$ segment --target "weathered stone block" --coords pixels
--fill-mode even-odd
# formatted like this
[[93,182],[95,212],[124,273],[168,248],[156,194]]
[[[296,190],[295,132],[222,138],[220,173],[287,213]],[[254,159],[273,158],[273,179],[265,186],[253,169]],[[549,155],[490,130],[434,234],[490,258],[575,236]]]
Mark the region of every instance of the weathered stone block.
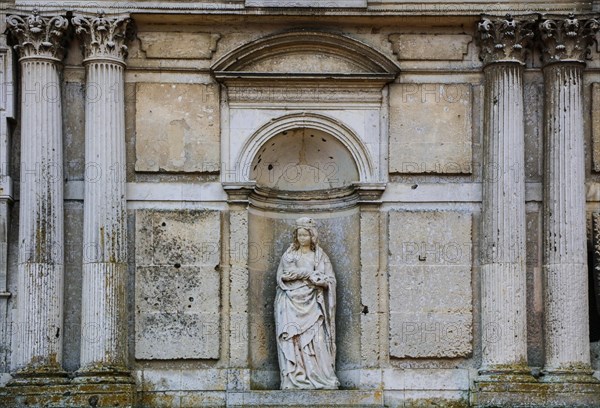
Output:
[[472,173],[472,93],[470,84],[429,84],[396,84],[390,86],[390,143],[389,150],[390,162],[389,169],[391,173]]
[[410,60],[433,60],[462,61],[468,50],[468,45],[472,40],[472,36],[464,34],[422,34],[400,33],[398,34],[391,34],[389,37],[394,54],[396,54],[399,61]]
[[184,32],[147,32],[138,32],[137,36],[141,42],[141,48],[145,53],[147,58],[170,59],[210,59],[216,49],[218,41],[220,38],[220,34]]
[[136,170],[154,172],[217,172],[220,168],[220,148],[219,87],[215,84],[177,84],[139,83],[136,89]]
[[218,211],[163,211],[141,210],[136,213],[136,261],[135,320],[135,356],[140,359],[218,359],[220,351],[220,248],[221,232],[220,215]]
[[471,266],[472,258],[471,215],[457,212],[406,212],[392,211],[389,215],[389,252],[390,334],[390,355],[394,357],[456,357],[469,355],[472,350],[472,309]]

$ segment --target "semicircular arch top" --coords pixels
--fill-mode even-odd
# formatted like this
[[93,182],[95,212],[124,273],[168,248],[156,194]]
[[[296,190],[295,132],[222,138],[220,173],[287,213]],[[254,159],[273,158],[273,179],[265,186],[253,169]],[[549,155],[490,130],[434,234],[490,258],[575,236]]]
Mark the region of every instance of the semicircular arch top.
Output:
[[269,36],[258,39],[236,49],[222,57],[213,64],[212,70],[217,78],[237,77],[250,74],[262,74],[267,76],[277,74],[293,75],[295,73],[301,75],[311,74],[316,76],[336,74],[347,77],[360,76],[394,79],[399,71],[399,66],[385,55],[372,47],[358,40],[339,34],[317,31],[294,31]]

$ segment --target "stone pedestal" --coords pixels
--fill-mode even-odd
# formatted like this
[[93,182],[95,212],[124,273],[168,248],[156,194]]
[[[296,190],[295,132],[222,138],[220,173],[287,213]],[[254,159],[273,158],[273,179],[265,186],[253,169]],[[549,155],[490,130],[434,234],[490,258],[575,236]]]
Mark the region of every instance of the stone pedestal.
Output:
[[484,18],[479,26],[485,77],[483,198],[481,243],[482,361],[480,372],[482,381],[533,381],[527,363],[526,312],[525,226],[523,87],[523,68],[525,56],[525,47],[533,35],[531,18],[515,19],[508,17],[499,19]]
[[76,15],[72,21],[84,45],[84,64],[86,68],[88,90],[94,89],[96,95],[87,95],[86,103],[85,150],[86,169],[84,205],[84,217],[81,363],[76,381],[86,383],[119,383],[132,384],[133,380],[128,370],[126,302],[127,244],[126,203],[124,97],[124,59],[126,55],[125,32],[129,19],[126,15],[113,17]]
[[11,15],[7,19],[8,26],[17,40],[21,67],[21,177],[20,200],[17,315],[14,328],[14,343],[13,365],[16,370],[12,385],[62,383],[65,379],[62,367],[63,309],[63,171],[62,116],[60,85],[60,63],[63,55],[61,43],[69,22],[61,16],[45,17],[35,13],[28,16]]
[[597,382],[591,374],[588,311],[588,296],[586,238],[584,125],[582,72],[585,66],[584,62],[599,26],[598,20],[592,19],[580,20],[571,15],[544,19],[539,26],[543,43],[545,93],[544,194],[544,263],[543,267],[545,295],[545,361],[543,381],[552,382]]

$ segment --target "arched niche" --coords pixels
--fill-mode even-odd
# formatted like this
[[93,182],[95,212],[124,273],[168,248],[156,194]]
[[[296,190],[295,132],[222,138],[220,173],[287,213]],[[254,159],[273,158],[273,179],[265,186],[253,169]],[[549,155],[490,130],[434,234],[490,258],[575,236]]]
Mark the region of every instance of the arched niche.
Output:
[[256,182],[256,188],[291,192],[302,192],[348,188],[359,181],[359,174],[358,169],[351,154],[337,138],[319,129],[305,128],[295,128],[278,133],[263,144],[256,154],[250,167],[250,179]]
[[[285,115],[272,120],[258,129],[243,145],[236,162],[240,163],[238,179],[255,182],[256,170],[257,161],[261,158],[260,153],[261,149],[268,149],[268,141],[275,137],[279,137],[298,129],[311,129],[313,132],[339,146],[338,152],[351,158],[354,163],[353,172],[355,168],[359,175],[355,183],[369,183],[376,182],[378,177],[375,170],[372,156],[364,143],[354,132],[334,118],[319,114],[302,112]],[[342,165],[351,163],[344,158]],[[285,149],[278,154],[287,154]],[[321,143],[317,141],[316,145]]]
[[[276,290],[276,273],[280,258],[291,242],[295,220],[303,216],[314,217],[318,227],[320,244],[329,256],[337,281],[336,342],[338,346],[337,359],[337,372],[346,388],[353,388],[342,380],[360,365],[360,294],[360,247],[359,243],[360,215],[356,186],[361,177],[361,170],[352,153],[343,141],[321,129],[293,126],[290,121],[290,128],[275,133],[252,148],[253,154],[249,167],[250,177],[255,186],[249,197],[250,204],[248,221],[249,243],[248,259],[249,287],[249,342],[251,378],[251,387],[255,389],[277,389],[279,385],[279,373],[274,325],[273,306]],[[363,167],[363,177],[368,174]]]
[[[251,389],[279,389],[279,375],[274,328],[273,307],[276,284],[275,276],[280,257],[291,242],[291,232],[296,218],[309,215],[316,220],[322,247],[328,254],[337,277],[337,372],[344,389],[359,388],[361,363],[361,241],[361,209],[367,208],[371,211],[379,205],[388,178],[387,163],[388,130],[387,119],[387,84],[395,79],[399,71],[398,65],[373,46],[341,34],[304,30],[267,35],[219,57],[210,69],[221,85],[222,117],[221,153],[223,168],[220,181],[228,196],[230,219],[230,247],[235,248],[247,237],[247,252],[236,267],[236,288],[247,287],[247,292],[231,291],[230,304],[240,303],[239,313],[248,317],[248,338],[238,356],[248,362]],[[309,182],[317,169],[310,161],[326,161],[318,170],[331,171],[332,167],[324,167],[333,160],[337,169],[346,171],[335,181],[328,172],[315,182]],[[283,174],[269,176],[268,166],[277,160],[282,171],[288,165],[288,180],[282,180]],[[312,136],[323,139],[317,143],[306,143]],[[306,169],[308,173],[296,179],[295,174]]]

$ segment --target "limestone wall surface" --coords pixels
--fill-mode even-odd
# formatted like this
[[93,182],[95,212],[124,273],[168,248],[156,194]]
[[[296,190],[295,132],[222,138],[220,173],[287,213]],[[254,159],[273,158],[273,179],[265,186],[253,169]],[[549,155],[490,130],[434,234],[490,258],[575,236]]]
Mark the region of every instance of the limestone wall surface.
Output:
[[[582,2],[435,2],[415,3],[375,0],[273,2],[266,0],[188,2],[116,1],[38,3],[25,0],[0,13],[0,406],[44,406],[283,406],[600,406],[600,232],[600,55],[594,42],[597,4]],[[338,391],[280,392],[273,310],[278,260],[289,245],[295,218],[312,216],[337,278],[337,373],[342,385]],[[64,226],[64,239],[46,244],[64,254],[64,272],[45,272],[62,284],[63,293],[27,294],[34,311],[58,298],[59,329],[32,328],[24,302],[27,273],[23,265],[55,265],[42,257],[32,263],[26,250],[57,225]],[[27,45],[6,16],[65,16],[64,58],[35,49],[25,56]],[[29,238],[23,232],[23,220],[46,210],[22,199],[26,177],[41,191],[64,190],[63,208],[52,225],[39,224]],[[61,118],[62,156],[49,166],[34,140],[45,140],[46,116],[24,126],[30,107],[56,109]],[[28,71],[26,63],[42,59],[60,72],[57,78]],[[83,265],[107,264],[95,281],[85,274]],[[96,65],[123,73],[111,82],[98,75]],[[78,15],[104,19],[101,24],[72,23]],[[60,166],[62,179],[51,179],[53,166]],[[22,351],[23,337],[37,345]],[[100,33],[97,45],[89,41],[89,33]],[[98,241],[89,239],[91,227],[98,229]],[[47,337],[48,348],[34,343]],[[114,30],[107,38],[102,24]]]

